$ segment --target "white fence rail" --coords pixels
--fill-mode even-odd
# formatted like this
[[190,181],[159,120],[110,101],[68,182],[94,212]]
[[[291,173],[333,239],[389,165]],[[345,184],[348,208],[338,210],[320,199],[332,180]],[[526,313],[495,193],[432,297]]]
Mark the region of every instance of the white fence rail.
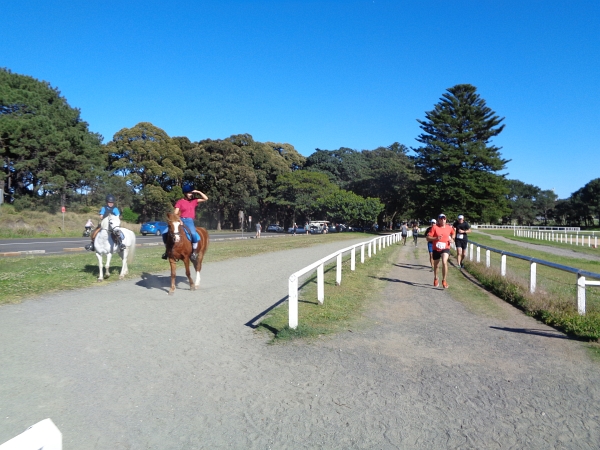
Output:
[[496,225],[476,224],[472,224],[472,227],[476,229],[520,229],[543,230],[548,230],[567,231],[580,232],[580,227],[571,227],[549,226],[532,226],[510,225]]
[[317,300],[322,305],[324,301],[324,266],[333,259],[336,258],[336,285],[340,285],[342,280],[342,257],[344,253],[350,252],[351,257],[350,262],[350,270],[354,271],[356,267],[356,251],[360,246],[360,262],[365,263],[365,250],[369,258],[373,255],[391,245],[400,241],[401,237],[400,233],[379,236],[368,241],[362,242],[337,251],[294,273],[289,278],[288,286],[289,320],[289,328],[296,329],[298,325],[298,291],[299,279],[304,275],[317,271]]
[[573,233],[568,231],[546,230],[522,229],[514,229],[514,236],[518,237],[522,237],[546,241],[556,242],[579,246],[585,246],[597,248],[598,244],[598,236],[595,235],[596,231],[587,232],[579,231]]
[[469,242],[469,261],[473,261],[475,252],[475,259],[477,263],[481,263],[481,248],[485,249],[486,253],[485,258],[486,267],[490,268],[491,257],[490,252],[501,254],[501,262],[500,266],[501,276],[506,277],[506,256],[509,256],[530,262],[530,277],[529,289],[530,293],[535,293],[536,289],[536,276],[537,264],[576,274],[577,298],[578,311],[580,315],[584,315],[586,311],[586,286],[600,286],[600,281],[587,281],[586,277],[600,280],[600,274],[595,273],[538,259],[488,247],[474,242]]

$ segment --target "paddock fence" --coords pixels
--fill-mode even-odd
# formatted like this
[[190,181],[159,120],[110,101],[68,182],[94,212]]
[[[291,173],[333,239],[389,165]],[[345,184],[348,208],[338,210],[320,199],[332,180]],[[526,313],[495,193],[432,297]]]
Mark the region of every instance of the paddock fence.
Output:
[[336,260],[336,286],[340,285],[342,281],[342,259],[344,254],[350,253],[350,270],[355,272],[356,266],[356,253],[358,248],[360,248],[360,262],[365,263],[365,256],[370,258],[387,247],[393,244],[401,241],[401,233],[395,233],[377,237],[365,242],[355,244],[337,251],[309,265],[290,275],[288,282],[289,324],[289,328],[296,329],[299,322],[298,313],[298,292],[299,280],[303,276],[317,272],[317,301],[322,305],[325,299],[324,286],[324,268],[327,263],[335,258]]
[[571,232],[568,230],[545,230],[523,229],[514,229],[514,236],[534,239],[543,241],[547,241],[568,244],[578,246],[584,246],[598,248],[598,237],[595,231],[586,232],[577,230],[576,232]]
[[[577,310],[580,315],[586,315],[586,286],[600,286],[600,274],[587,271],[527,256],[501,250],[486,246],[470,241],[468,259],[477,263],[481,263],[481,249],[485,249],[485,264],[488,269],[491,265],[491,253],[495,253],[500,255],[500,273],[502,277],[506,277],[507,271],[507,256],[513,258],[529,262],[529,292],[533,294],[537,288],[537,264],[565,272],[571,273],[575,275],[575,282],[570,285],[576,287]],[[588,280],[589,277],[594,280]]]

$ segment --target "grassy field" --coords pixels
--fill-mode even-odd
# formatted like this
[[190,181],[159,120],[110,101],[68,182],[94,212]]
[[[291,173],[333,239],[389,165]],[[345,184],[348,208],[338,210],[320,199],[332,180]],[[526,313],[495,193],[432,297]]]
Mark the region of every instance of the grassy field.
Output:
[[[82,288],[97,285],[98,265],[95,253],[82,252],[62,255],[11,257],[0,258],[0,304],[18,302],[24,299],[57,291]],[[341,241],[363,237],[368,240],[373,235],[354,233],[334,233],[326,235],[316,235],[301,239],[294,239],[286,237],[211,242],[204,262],[212,262],[269,252],[313,246],[328,242]],[[134,263],[129,265],[129,278],[139,277],[143,274],[170,271],[168,262],[161,259],[164,248],[160,246],[137,248]],[[114,256],[111,263],[111,278],[105,282],[115,282],[121,269],[121,258]]]
[[[520,307],[530,314],[577,337],[596,340],[600,337],[600,289],[593,287],[586,288],[586,316],[580,316],[577,312],[576,275],[570,273],[537,264],[537,285],[535,294],[529,294],[529,262],[507,256],[507,278],[500,277],[500,255],[492,253],[490,268],[485,268],[485,253],[482,249],[480,264],[467,261],[466,267],[485,287],[502,298]],[[479,244],[576,268],[600,274],[600,261],[593,261],[569,257],[559,256],[541,251],[528,249],[493,239],[480,233],[472,233],[471,240]]]
[[[600,249],[587,246],[587,236],[586,238],[586,244],[585,246],[570,244],[563,242],[564,243],[514,236],[512,230],[485,229],[481,232],[496,236],[501,236],[516,241],[523,242],[543,246],[547,246],[570,250],[576,253],[586,254],[600,257]],[[600,231],[595,234],[600,238]],[[594,242],[592,238],[592,246]],[[586,233],[586,237],[588,234],[590,233]],[[498,242],[497,240],[492,242]]]

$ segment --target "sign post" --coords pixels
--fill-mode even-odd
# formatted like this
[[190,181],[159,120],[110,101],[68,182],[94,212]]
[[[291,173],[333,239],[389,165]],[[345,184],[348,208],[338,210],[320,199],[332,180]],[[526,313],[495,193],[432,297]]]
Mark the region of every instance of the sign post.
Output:
[[63,206],[61,207],[63,223],[62,230],[64,235],[65,230],[64,217],[64,213],[65,215],[66,210],[65,206]]

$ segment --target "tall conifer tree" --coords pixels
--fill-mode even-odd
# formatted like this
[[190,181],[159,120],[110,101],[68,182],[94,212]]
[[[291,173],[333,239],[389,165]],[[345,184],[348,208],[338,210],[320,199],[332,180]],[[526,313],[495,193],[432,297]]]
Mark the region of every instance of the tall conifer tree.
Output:
[[465,214],[471,221],[482,222],[495,221],[507,212],[506,201],[507,188],[504,176],[497,173],[504,169],[509,160],[502,159],[498,148],[490,144],[490,139],[501,133],[505,126],[500,124],[504,119],[497,116],[476,92],[476,88],[469,84],[460,84],[448,89],[432,111],[426,112],[426,121],[418,120],[423,131],[416,140],[424,145],[416,149],[415,163],[423,178],[420,188],[422,197],[420,214],[424,217],[436,216],[441,212],[454,217],[458,214]]

